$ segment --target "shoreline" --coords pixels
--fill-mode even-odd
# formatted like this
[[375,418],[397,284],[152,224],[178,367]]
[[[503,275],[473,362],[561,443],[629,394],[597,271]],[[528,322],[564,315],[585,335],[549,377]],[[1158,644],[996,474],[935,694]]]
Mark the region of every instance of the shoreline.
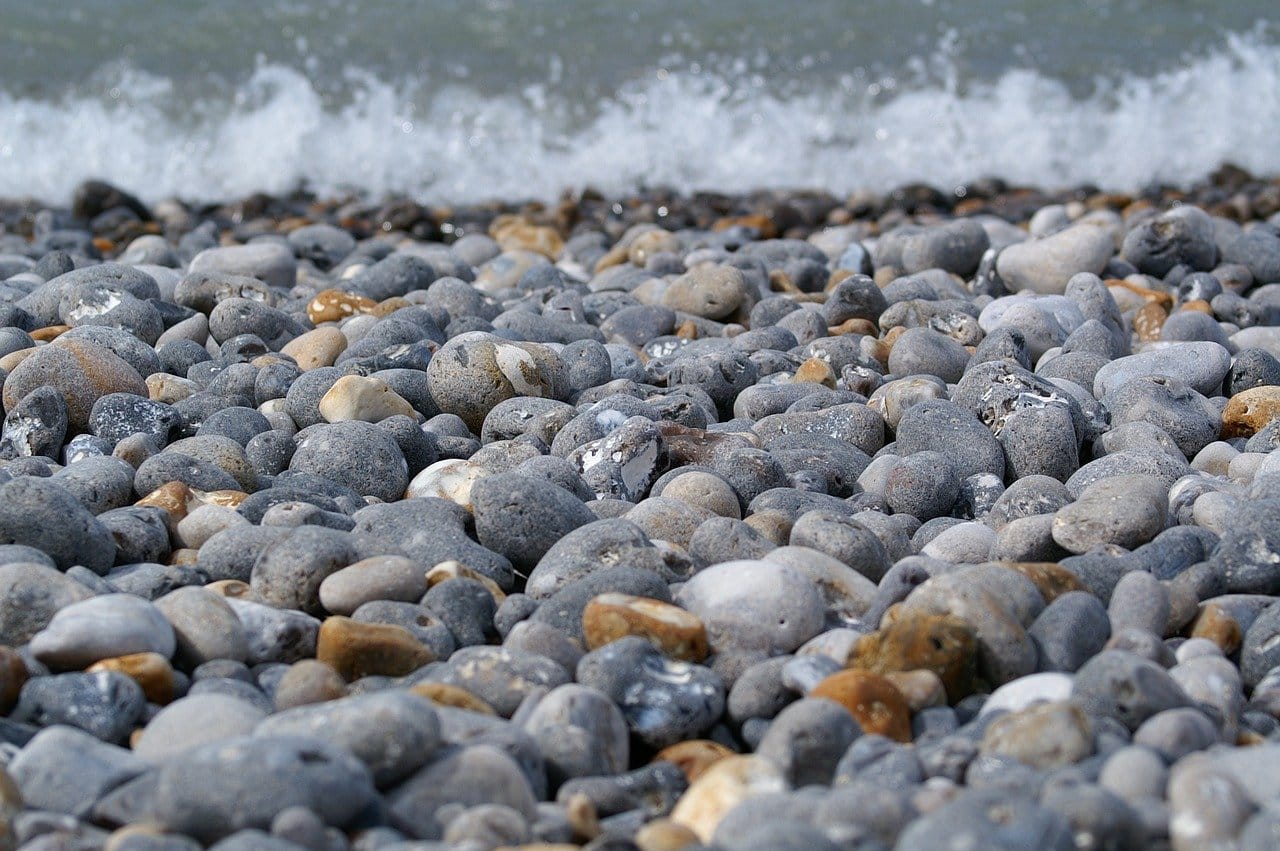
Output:
[[988,215],[1016,224],[1026,223],[1039,208],[1052,204],[1081,204],[1085,210],[1109,209],[1119,213],[1191,203],[1211,214],[1240,222],[1271,217],[1280,211],[1280,175],[1256,176],[1228,162],[1200,179],[1177,185],[1154,185],[1138,191],[1109,191],[1090,185],[1055,188],[1011,184],[996,177],[979,178],[949,190],[923,183],[906,184],[884,192],[858,190],[843,197],[818,189],[767,189],[730,193],[711,190],[684,193],[662,187],[611,197],[594,190],[566,191],[555,201],[503,199],[457,205],[425,203],[393,195],[378,199],[354,195],[331,199],[300,190],[283,196],[260,193],[216,202],[190,203],[171,198],[148,206],[124,188],[93,180],[82,183],[68,203],[58,204],[31,197],[0,198],[0,229],[29,238],[37,231],[35,216],[43,210],[69,214],[81,226],[89,224],[95,237],[113,243],[106,256],[121,250],[131,237],[161,233],[173,238],[193,221],[214,220],[252,237],[270,221],[289,228],[320,222],[339,225],[360,239],[400,232],[413,238],[448,243],[467,233],[484,233],[498,216],[513,215],[556,229],[563,238],[594,226],[615,238],[634,224],[658,224],[669,230],[688,228],[712,230],[738,225],[753,229],[755,238],[806,238],[824,227],[865,224],[871,237],[905,222]]

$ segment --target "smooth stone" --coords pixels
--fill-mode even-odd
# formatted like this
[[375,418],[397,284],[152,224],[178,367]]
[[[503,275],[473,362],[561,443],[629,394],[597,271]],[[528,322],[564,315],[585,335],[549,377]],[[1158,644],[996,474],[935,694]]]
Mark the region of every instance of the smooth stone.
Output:
[[256,278],[270,286],[288,289],[296,283],[297,263],[292,251],[285,245],[277,242],[255,242],[249,244],[218,247],[206,249],[195,256],[188,267],[188,274],[203,272]]
[[155,652],[166,658],[173,656],[176,646],[174,630],[157,607],[143,599],[127,594],[109,594],[71,604],[54,615],[47,627],[31,639],[31,652],[37,659],[56,669],[82,669],[100,660],[134,653]]
[[1100,544],[1114,544],[1131,549],[1150,540],[1165,527],[1167,506],[1166,489],[1157,478],[1145,475],[1119,475],[1096,481],[1083,489],[1076,501],[1058,510],[1054,516],[1052,530],[1054,541],[1072,553],[1083,553]]
[[789,652],[817,634],[822,628],[824,605],[816,584],[800,571],[788,566],[768,561],[736,561],[716,565],[700,572],[684,584],[676,596],[676,603],[703,620],[711,648],[732,647],[759,648],[774,654]]
[[128,750],[106,743],[83,731],[64,725],[57,725],[41,731],[13,756],[7,767],[22,796],[22,803],[31,808],[86,818],[94,804],[113,790],[145,772],[148,765]]
[[292,736],[318,738],[355,756],[367,766],[377,787],[384,789],[392,787],[431,760],[441,743],[439,719],[430,701],[406,691],[386,691],[353,696],[320,704],[289,709],[274,714],[258,725],[254,732],[255,737]]
[[248,642],[248,655],[245,662],[251,665],[269,662],[290,663],[315,655],[320,621],[301,612],[281,610],[249,600],[227,597],[226,601],[241,622]]
[[1093,732],[1088,718],[1080,708],[1068,702],[1051,702],[1038,704],[1000,717],[987,727],[981,745],[980,753],[1010,756],[1025,764],[1044,769],[1055,768],[1076,763],[1093,753]]
[[53,480],[24,475],[0,485],[0,538],[10,543],[32,546],[52,557],[59,569],[64,570],[76,564],[83,565],[99,575],[105,574],[114,562],[117,549],[109,532],[69,491]]
[[671,820],[693,831],[704,844],[711,843],[717,827],[730,810],[751,798],[787,791],[788,785],[781,771],[771,761],[759,756],[732,756],[718,761],[703,773],[680,799],[670,814]]
[[441,809],[451,804],[466,807],[494,804],[510,807],[531,822],[535,816],[536,800],[528,780],[516,762],[505,753],[490,745],[448,748],[387,796],[391,823],[422,841],[442,838],[445,826],[438,819]]
[[387,555],[363,559],[329,574],[319,585],[319,601],[329,613],[341,615],[350,615],[367,602],[382,600],[416,602],[424,596],[428,589],[426,572],[412,560],[401,556]]
[[1121,650],[1106,650],[1088,662],[1076,672],[1071,695],[1091,716],[1114,718],[1133,731],[1155,713],[1189,705],[1190,701],[1186,694],[1162,667],[1135,654]]
[[574,777],[614,775],[624,772],[628,766],[630,755],[629,731],[622,711],[603,693],[582,685],[568,683],[556,687],[538,702],[522,722],[522,726],[537,742],[548,764],[549,778],[553,785]]
[[[254,736],[237,738],[205,745],[186,753],[182,759],[170,761],[160,767],[154,806],[158,824],[208,843],[249,827],[267,828],[278,813],[292,806],[304,806],[333,826],[344,827],[376,799],[370,772],[355,757],[321,741],[308,738]],[[245,789],[254,789],[254,794],[245,796]]]
[[27,681],[20,694],[18,705],[10,716],[12,720],[43,726],[64,724],[81,729],[106,742],[121,743],[141,719],[146,706],[146,700],[141,687],[129,677],[117,672],[103,671],[96,673],[68,673],[34,678]]
[[1030,290],[1042,294],[1061,294],[1066,291],[1068,282],[1077,273],[1101,274],[1108,260],[1114,254],[1114,243],[1111,236],[1105,228],[1090,224],[1077,224],[1051,235],[1008,246],[997,256],[996,269],[1002,280],[1014,291]]
[[662,601],[627,594],[607,593],[593,598],[583,611],[583,634],[588,650],[594,650],[626,636],[636,635],[647,639],[673,659],[691,662],[699,662],[706,657],[708,650],[706,628],[700,619],[678,607]]
[[330,423],[353,421],[377,423],[390,417],[401,415],[415,417],[415,412],[411,404],[398,394],[384,381],[375,377],[366,377],[355,375],[347,375],[338,379],[319,401],[319,411],[324,420]]
[[44,564],[18,561],[0,565],[0,643],[9,646],[21,646],[27,644],[34,635],[45,629],[57,612],[73,604],[91,598],[95,593],[79,582]]
[[250,734],[267,715],[261,709],[246,701],[230,695],[208,693],[191,695],[173,702],[156,714],[133,743],[133,751],[137,756],[151,764],[162,764],[176,755],[185,753],[202,745],[224,741]]
[[349,618],[335,615],[325,619],[320,625],[316,639],[315,659],[329,665],[347,680],[352,681],[364,676],[404,676],[435,660],[434,653],[405,628],[393,625],[360,623]]
[[1213,342],[1183,342],[1163,346],[1114,360],[1099,370],[1092,386],[1094,396],[1098,399],[1138,377],[1165,376],[1180,379],[1201,395],[1214,396],[1220,391],[1223,380],[1231,366],[1231,355],[1223,346]]

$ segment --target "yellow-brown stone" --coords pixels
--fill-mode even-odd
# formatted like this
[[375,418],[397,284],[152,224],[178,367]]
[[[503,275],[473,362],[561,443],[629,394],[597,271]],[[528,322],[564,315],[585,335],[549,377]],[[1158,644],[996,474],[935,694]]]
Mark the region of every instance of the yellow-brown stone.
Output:
[[830,363],[818,357],[811,357],[806,360],[796,369],[792,381],[796,383],[814,383],[830,388],[835,388],[836,376]]
[[674,851],[701,846],[698,836],[688,828],[665,818],[659,818],[645,824],[635,835],[634,842],[641,851]]
[[584,609],[582,624],[587,647],[593,650],[627,636],[641,636],[672,658],[692,662],[702,661],[709,651],[705,626],[698,617],[677,606],[654,599],[619,593],[606,593],[593,598]]
[[830,699],[846,708],[866,733],[882,735],[900,742],[909,743],[911,739],[910,708],[901,692],[885,677],[867,670],[843,670],[825,678],[809,693],[809,697]]
[[365,676],[404,676],[435,660],[434,653],[414,637],[406,628],[395,625],[362,623],[343,616],[331,616],[321,624],[317,641],[316,659],[330,666],[349,682]]
[[171,528],[187,516],[189,510],[193,509],[194,493],[190,487],[182,482],[172,481],[160,486],[137,501],[134,505],[160,508],[168,514]]
[[1132,322],[1133,328],[1139,340],[1146,342],[1160,340],[1162,327],[1168,317],[1168,311],[1160,303],[1149,301],[1135,312]]
[[721,231],[736,227],[744,227],[756,230],[760,235],[760,239],[772,239],[778,236],[777,228],[773,220],[767,215],[759,213],[728,217],[723,217],[714,222],[712,227],[714,231]]
[[1181,305],[1180,310],[1187,311],[1194,311],[1212,315],[1213,311],[1210,302],[1203,299],[1196,299],[1185,302]]
[[28,671],[20,655],[12,647],[0,645],[0,714],[7,715],[17,702],[20,691],[28,677]]
[[997,562],[999,566],[1014,570],[1035,584],[1047,605],[1063,594],[1075,591],[1088,591],[1073,572],[1054,562]]
[[12,371],[25,360],[36,352],[37,348],[27,348],[12,352],[0,358],[0,369],[7,373]]
[[693,783],[713,765],[723,759],[734,755],[734,752],[724,745],[708,740],[686,740],[667,747],[658,752],[653,761],[665,761],[676,765],[685,775],[689,783]]
[[31,338],[38,342],[48,342],[53,340],[70,330],[70,325],[58,324],[36,329],[30,332]]
[[198,385],[188,379],[163,373],[154,373],[145,379],[149,400],[172,404],[188,397],[198,390]]
[[305,371],[331,366],[348,346],[347,337],[336,326],[326,325],[302,334],[285,344],[280,352],[293,358],[300,370]]
[[455,578],[464,578],[476,581],[485,587],[498,605],[505,601],[507,595],[493,579],[455,560],[448,560],[435,565],[426,572],[425,576],[428,589],[440,583]]
[[90,666],[86,672],[112,671],[124,674],[139,684],[148,701],[162,705],[172,702],[174,691],[174,671],[168,660],[160,654],[152,652],[142,652],[101,660]]
[[832,336],[853,335],[861,335],[875,337],[879,337],[879,328],[872,322],[862,317],[855,317],[846,320],[838,325],[828,327],[828,331]]
[[496,711],[486,702],[462,687],[445,683],[426,682],[412,685],[408,690],[438,705],[466,710],[486,715],[497,716]]
[[327,322],[338,322],[350,316],[372,312],[377,303],[369,298],[335,289],[326,289],[316,294],[306,306],[306,311],[310,320],[317,325]]
[[634,265],[642,267],[657,253],[678,253],[681,248],[680,239],[667,230],[657,228],[640,233],[631,242],[627,251],[628,260]]
[[757,796],[787,791],[787,784],[778,767],[765,758],[752,755],[734,755],[716,762],[694,782],[677,803],[670,815],[670,820],[689,829],[705,844],[710,844],[717,826],[726,814],[744,801]]
[[1191,624],[1190,637],[1207,639],[1218,645],[1226,656],[1236,652],[1241,646],[1244,634],[1238,621],[1222,607],[1214,602],[1201,604],[1199,613]]
[[1259,431],[1270,422],[1280,417],[1280,386],[1266,385],[1245,390],[1233,395],[1222,412],[1221,436],[1225,438],[1248,437]]
[[949,699],[954,702],[972,693],[976,667],[977,639],[972,627],[964,621],[952,616],[899,611],[894,618],[885,617],[881,630],[860,638],[847,662],[848,667],[877,674],[899,671],[928,670],[936,674],[943,684]]
[[533,224],[519,216],[498,216],[490,227],[490,235],[504,251],[523,250],[537,253],[554,260],[558,258],[564,247],[563,239],[553,228]]
[[375,307],[370,311],[371,315],[381,318],[389,315],[402,308],[412,306],[412,303],[400,296],[392,296],[377,303]]
[[190,566],[198,564],[198,550],[190,548],[179,548],[172,551],[167,564],[174,566]]

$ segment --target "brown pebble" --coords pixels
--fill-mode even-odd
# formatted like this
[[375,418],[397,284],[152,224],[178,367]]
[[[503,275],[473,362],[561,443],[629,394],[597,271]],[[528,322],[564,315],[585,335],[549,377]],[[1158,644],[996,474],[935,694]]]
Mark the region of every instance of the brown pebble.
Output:
[[709,651],[705,626],[698,617],[674,605],[653,599],[618,593],[606,593],[593,598],[584,609],[582,625],[588,649],[593,650],[624,637],[633,635],[645,638],[673,659],[692,662],[702,661]]
[[396,311],[406,307],[413,306],[412,303],[400,296],[392,296],[377,303],[374,308],[370,311],[371,315],[381,318],[388,316]]
[[35,348],[27,348],[12,352],[0,358],[0,370],[3,370],[6,374],[12,371],[21,363],[38,350]]
[[713,741],[712,740],[687,740],[667,747],[658,752],[653,761],[665,761],[676,765],[685,775],[688,782],[692,783],[714,764],[724,758],[734,755],[734,751],[723,745]]
[[177,481],[172,481],[160,486],[137,501],[136,506],[156,507],[163,510],[168,514],[170,527],[175,528],[176,524],[186,517],[189,510],[195,506],[191,504],[194,498],[193,490],[185,484]]
[[1181,305],[1180,310],[1187,311],[1194,311],[1212,315],[1213,311],[1210,302],[1202,299],[1197,299],[1185,302]]
[[756,230],[759,234],[761,239],[775,239],[778,235],[777,228],[773,220],[764,214],[748,214],[739,216],[723,217],[715,221],[712,226],[713,231],[723,231],[735,227],[744,227]]
[[860,335],[878,337],[879,329],[875,324],[864,318],[853,317],[835,326],[829,326],[828,331],[831,336],[854,335]]
[[300,706],[322,703],[341,698],[348,694],[347,684],[333,667],[313,659],[303,659],[291,665],[279,681],[274,696],[275,709],[279,711]]
[[149,702],[164,705],[172,701],[174,692],[174,671],[168,660],[160,654],[152,652],[142,652],[101,660],[90,666],[86,672],[113,671],[124,674],[138,683]]
[[689,829],[705,844],[710,844],[717,826],[728,812],[750,798],[787,791],[787,785],[780,769],[769,760],[755,755],[734,755],[720,760],[698,778],[680,798],[670,815],[672,821]]
[[803,362],[796,370],[792,379],[793,383],[810,383],[817,384],[834,389],[836,381],[836,375],[830,364],[826,361],[817,357],[811,357]]
[[830,699],[844,706],[855,718],[865,733],[879,734],[903,743],[911,742],[910,709],[901,692],[887,679],[879,674],[864,670],[843,670],[825,678],[809,693],[809,697]]
[[1221,648],[1224,654],[1229,656],[1239,649],[1243,640],[1243,631],[1238,621],[1234,618],[1221,606],[1215,603],[1210,602],[1201,604],[1199,613],[1191,624],[1190,638],[1204,638],[1210,640]]
[[30,336],[37,342],[50,342],[71,329],[69,325],[58,324],[36,329],[30,332]]
[[339,321],[353,315],[371,312],[377,303],[369,298],[335,289],[328,289],[320,292],[307,304],[306,311],[309,319],[315,324]]
[[187,548],[179,548],[172,551],[168,560],[168,564],[172,566],[192,566],[198,564],[199,552],[197,549]]
[[349,682],[365,676],[404,676],[435,660],[434,653],[419,641],[406,628],[395,625],[362,623],[343,616],[330,616],[321,625],[317,641],[316,659],[329,665]]
[[28,677],[28,672],[25,664],[17,651],[8,646],[0,645],[0,714],[7,715],[16,704],[21,689]]
[[1135,312],[1132,323],[1135,332],[1139,340],[1147,342],[1160,340],[1162,327],[1168,317],[1168,312],[1161,304],[1151,301]]
[[1225,439],[1240,437],[1249,437],[1259,431],[1272,421],[1280,417],[1280,387],[1268,385],[1248,389],[1240,392],[1231,397],[1221,415],[1221,436]]
[[413,685],[408,690],[438,705],[461,709],[486,715],[497,716],[496,711],[486,702],[465,689],[455,685],[440,683],[426,682]]
[[521,250],[535,252],[553,260],[557,259],[563,251],[564,241],[553,228],[535,225],[520,217],[509,215],[500,215],[493,221],[488,233],[504,251]]
[[999,566],[1014,570],[1035,584],[1047,605],[1063,594],[1075,591],[1086,591],[1086,588],[1076,575],[1060,565],[1052,562],[996,562]]
[[899,610],[896,616],[883,618],[883,629],[860,638],[847,662],[849,668],[881,674],[897,671],[929,670],[936,674],[942,682],[949,699],[954,702],[972,693],[976,665],[977,639],[972,627],[961,619],[948,615],[933,615]]
[[322,326],[306,332],[291,340],[282,347],[281,352],[293,358],[299,369],[305,372],[319,368],[332,366],[336,360],[348,347],[348,339],[336,326]]
[[663,817],[647,823],[635,834],[634,842],[641,851],[679,851],[701,846],[698,836],[688,828]]

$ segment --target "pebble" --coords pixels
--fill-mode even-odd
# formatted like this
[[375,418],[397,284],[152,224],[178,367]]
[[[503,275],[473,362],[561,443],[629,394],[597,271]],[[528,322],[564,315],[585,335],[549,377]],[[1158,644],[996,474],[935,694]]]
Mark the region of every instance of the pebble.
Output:
[[582,843],[588,847],[871,848],[1266,847],[1275,787],[1267,740],[1275,731],[1276,462],[1274,237],[1261,218],[1271,185],[1249,178],[1226,210],[1213,179],[1180,195],[1059,195],[973,186],[959,202],[914,186],[857,208],[819,195],[661,196],[662,226],[650,223],[657,197],[612,206],[588,195],[548,210],[256,199],[252,206],[145,205],[105,184],[80,188],[75,211],[31,211],[37,241],[2,248],[4,418],[0,446],[0,702],[17,790],[9,798],[0,772],[0,836],[25,847],[301,848]]
[[32,636],[30,647],[32,655],[54,669],[83,669],[100,660],[136,653],[153,652],[167,658],[173,655],[176,646],[174,631],[159,609],[149,602],[128,594],[108,594],[72,604],[58,611],[43,630]]

